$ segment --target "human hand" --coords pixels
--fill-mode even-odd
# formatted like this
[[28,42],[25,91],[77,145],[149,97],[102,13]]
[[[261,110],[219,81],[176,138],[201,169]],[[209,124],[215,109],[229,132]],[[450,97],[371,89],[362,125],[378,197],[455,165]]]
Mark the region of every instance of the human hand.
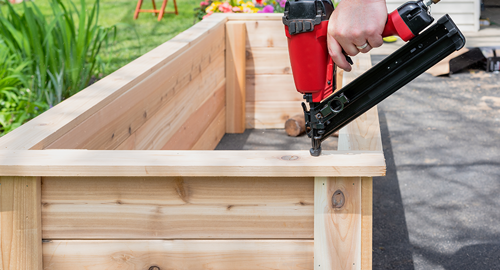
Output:
[[[355,56],[360,52],[365,53],[376,47],[380,47],[383,43],[382,35],[387,19],[387,10],[385,0],[342,0],[332,14],[329,20],[327,40],[329,52],[334,62],[341,68],[347,71],[351,71],[351,66],[347,61],[343,52],[350,56]],[[360,50],[366,44],[368,45]]]

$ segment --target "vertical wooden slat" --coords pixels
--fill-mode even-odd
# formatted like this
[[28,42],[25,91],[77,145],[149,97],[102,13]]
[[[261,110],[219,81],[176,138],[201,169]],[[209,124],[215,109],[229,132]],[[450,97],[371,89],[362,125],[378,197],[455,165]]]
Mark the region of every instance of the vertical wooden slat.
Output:
[[[341,178],[344,184],[350,181],[359,187],[359,196],[360,209],[355,220],[360,222],[359,231],[353,232],[359,235],[357,244],[359,252],[359,260],[353,265],[347,266],[344,262],[346,269],[355,269],[372,270],[372,195],[373,187],[372,178],[367,177],[361,178]],[[377,108],[375,107],[359,117],[351,123],[339,131],[338,150],[355,150],[382,151],[382,147],[379,122]],[[361,54],[354,58],[354,64],[352,72],[347,73],[337,70],[337,88],[346,85],[363,73],[371,67],[371,60],[369,54]],[[315,250],[323,248],[324,243],[316,243],[315,239]],[[324,190],[317,195],[315,190],[315,201],[317,196],[324,196]],[[330,260],[337,260],[338,252]],[[326,254],[322,256],[327,258],[332,254]],[[316,218],[315,221],[315,231],[320,224],[316,225]],[[319,268],[317,264],[314,269],[326,269],[324,268]],[[334,244],[342,246],[342,242]],[[315,251],[315,258],[318,256]],[[341,259],[347,260],[345,257]]]
[[42,270],[42,251],[41,216],[41,183],[39,177],[0,177],[0,269],[7,270],[15,270],[22,269],[24,270]]
[[246,38],[246,24],[243,22],[230,22],[232,21],[226,23],[226,133],[243,133],[245,130],[245,118],[246,114],[245,107],[245,98],[246,54],[245,48]]
[[[334,178],[316,177],[315,182],[314,207],[314,270],[337,269],[361,269],[361,247],[360,243],[361,239],[361,191],[360,178]],[[340,191],[343,195],[343,202],[341,206],[333,204],[332,199],[336,191]]]
[[363,177],[361,181],[361,220],[361,259],[362,257],[361,266],[361,270],[372,270],[372,237],[373,219],[372,215],[373,201],[373,182],[371,177]]

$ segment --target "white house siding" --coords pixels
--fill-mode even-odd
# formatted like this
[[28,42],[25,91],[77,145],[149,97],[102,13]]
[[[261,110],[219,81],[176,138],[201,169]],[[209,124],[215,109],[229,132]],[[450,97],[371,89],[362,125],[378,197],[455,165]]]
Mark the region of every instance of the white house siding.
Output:
[[[449,14],[453,20],[457,25],[462,32],[473,32],[479,30],[480,4],[480,0],[441,0],[438,4],[432,5],[431,10],[433,17],[437,20],[445,14]],[[388,12],[391,12],[407,1],[401,0],[386,0]]]

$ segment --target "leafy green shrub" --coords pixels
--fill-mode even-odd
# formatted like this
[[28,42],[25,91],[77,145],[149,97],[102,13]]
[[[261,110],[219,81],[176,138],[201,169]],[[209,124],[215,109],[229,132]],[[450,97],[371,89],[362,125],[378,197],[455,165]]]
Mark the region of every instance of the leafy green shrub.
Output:
[[0,136],[7,133],[21,125],[26,121],[34,117],[44,110],[48,108],[47,104],[35,101],[34,94],[27,88],[23,88],[30,83],[26,80],[29,78],[25,73],[27,67],[31,64],[30,61],[21,62],[16,55],[10,55],[8,49],[4,44],[0,43]]
[[5,15],[0,11],[0,33],[2,38],[12,54],[19,58],[31,61],[26,72],[32,75],[32,79],[29,85],[39,100],[44,99],[47,104],[53,106],[84,88],[88,85],[92,77],[103,72],[103,64],[98,55],[103,45],[107,45],[110,37],[116,34],[116,27],[103,27],[98,25],[99,7],[99,0],[95,2],[91,9],[87,10],[85,0],[80,0],[80,10],[70,1],[69,9],[61,0],[49,0],[53,17],[45,17],[35,4],[23,2],[23,13],[19,14],[7,0],[8,10]]

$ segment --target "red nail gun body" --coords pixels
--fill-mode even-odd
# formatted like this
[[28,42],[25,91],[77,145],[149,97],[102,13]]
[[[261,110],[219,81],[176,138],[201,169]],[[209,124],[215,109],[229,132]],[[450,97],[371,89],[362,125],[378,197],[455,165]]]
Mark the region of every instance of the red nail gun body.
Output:
[[[288,47],[293,75],[297,91],[304,94],[304,98],[309,104],[309,111],[303,102],[303,106],[305,114],[307,134],[312,139],[311,155],[318,156],[321,152],[320,142],[331,133],[330,121],[325,118],[331,118],[352,104],[353,100],[342,94],[335,97],[331,97],[336,85],[335,78],[335,65],[329,55],[327,47],[327,32],[329,19],[334,10],[331,0],[287,0],[283,20],[286,35],[288,39]],[[439,0],[421,0],[407,2],[388,15],[387,23],[381,36],[399,35],[405,42],[417,36],[420,32],[431,24],[434,20],[430,13],[430,4],[439,2]],[[452,31],[452,27],[448,26],[450,33],[449,37],[453,36],[453,42],[457,43],[455,47],[461,47],[460,42],[465,40],[458,29]],[[422,44],[413,49],[409,49],[408,53],[415,55],[425,50],[424,46],[434,46],[428,42],[424,45]],[[444,58],[441,54],[448,53],[448,48],[446,52],[435,49],[440,53],[429,62]],[[416,68],[414,77],[424,72]],[[445,17],[451,22],[453,29],[456,27],[448,16]],[[400,65],[401,60],[395,60],[395,65]],[[347,123],[343,123],[335,128],[339,129]],[[385,68],[393,73],[390,65]],[[457,31],[460,37],[454,37]],[[412,59],[410,63],[419,61]],[[358,108],[358,112],[365,108]],[[347,60],[351,61],[347,55]]]
[[[326,39],[329,19],[334,8],[331,0],[299,0],[286,2],[284,21],[292,70],[297,91],[304,94],[312,94],[312,102],[319,102],[331,94],[335,88],[335,67],[328,52]],[[421,1],[410,1],[388,15],[388,19],[382,37],[394,35],[400,36],[404,41],[408,41],[426,27],[431,24],[433,20],[426,5]]]

